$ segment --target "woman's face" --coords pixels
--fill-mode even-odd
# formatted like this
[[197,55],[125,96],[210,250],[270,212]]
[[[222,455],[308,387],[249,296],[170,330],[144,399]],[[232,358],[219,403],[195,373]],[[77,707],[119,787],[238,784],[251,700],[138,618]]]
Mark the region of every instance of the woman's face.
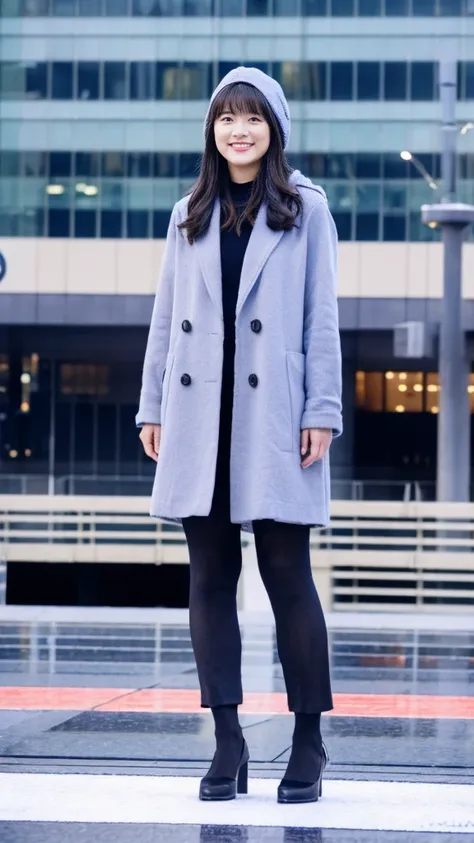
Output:
[[216,146],[221,155],[227,160],[231,177],[235,181],[243,181],[251,180],[255,177],[260,166],[260,162],[270,146],[270,127],[263,117],[254,113],[233,113],[225,110],[214,122],[214,131]]

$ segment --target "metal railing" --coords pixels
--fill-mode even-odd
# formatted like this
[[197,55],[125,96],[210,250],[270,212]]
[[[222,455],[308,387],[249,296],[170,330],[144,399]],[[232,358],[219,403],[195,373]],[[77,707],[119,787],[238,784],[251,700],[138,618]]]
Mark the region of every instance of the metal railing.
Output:
[[[332,518],[328,528],[311,532],[311,550],[313,571],[325,606],[340,610],[359,608],[385,609],[389,606],[412,611],[415,607],[456,611],[459,606],[474,608],[474,504],[397,501],[351,501],[334,500],[332,504]],[[0,495],[0,552],[7,562],[34,562],[176,564],[188,564],[187,544],[180,525],[152,519],[148,516],[149,498],[137,496],[124,497],[55,495]],[[254,544],[251,534],[241,533],[244,547]]]
[[[94,475],[86,474],[62,475],[53,478],[53,484],[47,474],[0,474],[0,494],[47,494],[52,484],[55,494],[64,495],[76,495],[145,496],[150,494],[153,480],[152,475]],[[354,500],[435,500],[435,483],[431,482],[366,479],[342,479],[332,477],[331,494],[333,499]]]

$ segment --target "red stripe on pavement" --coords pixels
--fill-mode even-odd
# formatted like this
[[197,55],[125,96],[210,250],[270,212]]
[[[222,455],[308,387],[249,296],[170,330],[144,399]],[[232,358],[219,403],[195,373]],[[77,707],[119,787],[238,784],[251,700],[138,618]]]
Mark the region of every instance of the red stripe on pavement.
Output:
[[[173,689],[141,689],[39,687],[0,687],[0,709],[37,710],[90,710],[124,712],[187,713],[207,712],[200,705],[200,695],[198,690]],[[331,716],[403,718],[435,718],[474,719],[474,697],[438,696],[431,695],[361,694],[334,694],[334,710],[325,714]],[[289,714],[286,695],[282,693],[247,693],[240,709],[242,714]]]

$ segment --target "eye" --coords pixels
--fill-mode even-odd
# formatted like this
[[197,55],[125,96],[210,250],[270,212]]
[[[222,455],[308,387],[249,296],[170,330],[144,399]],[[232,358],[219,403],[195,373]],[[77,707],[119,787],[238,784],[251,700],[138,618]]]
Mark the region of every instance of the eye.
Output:
[[251,117],[251,120],[254,120],[258,122],[261,122],[261,118],[257,115]]

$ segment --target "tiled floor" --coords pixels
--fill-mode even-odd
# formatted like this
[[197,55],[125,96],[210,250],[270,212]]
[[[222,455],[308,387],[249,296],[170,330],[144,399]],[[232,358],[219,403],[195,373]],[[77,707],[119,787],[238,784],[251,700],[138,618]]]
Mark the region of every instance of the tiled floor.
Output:
[[213,752],[213,722],[208,710],[202,710],[185,612],[73,611],[48,609],[31,612],[7,606],[0,614],[0,843],[30,843],[84,840],[93,826],[93,841],[159,841],[163,843],[263,841],[342,843],[442,843],[474,832],[474,618],[357,615],[328,618],[335,709],[323,716],[323,733],[331,755],[321,802],[308,806],[278,806],[275,799],[276,785],[284,772],[291,742],[292,718],[288,712],[272,624],[268,617],[242,616],[244,700],[240,715],[251,754],[249,795],[223,805],[200,803],[196,796],[199,778],[206,770]]

